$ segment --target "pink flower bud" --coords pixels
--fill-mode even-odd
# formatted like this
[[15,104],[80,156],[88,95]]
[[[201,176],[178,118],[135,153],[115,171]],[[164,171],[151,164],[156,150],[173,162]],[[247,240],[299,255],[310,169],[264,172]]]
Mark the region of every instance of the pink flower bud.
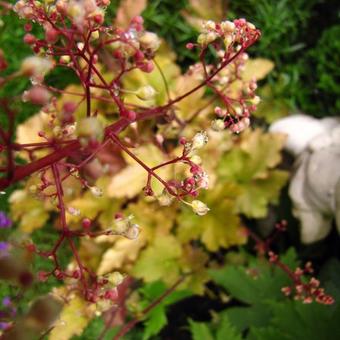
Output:
[[138,65],[139,69],[143,71],[143,72],[150,73],[153,71],[154,67],[153,63],[151,61],[147,61],[149,62],[143,63]]
[[24,101],[28,101],[36,105],[44,105],[48,103],[51,97],[51,95],[49,91],[43,87],[39,86],[35,86],[33,87],[27,91],[25,91],[23,95],[23,99]]
[[137,116],[135,111],[130,110],[126,110],[121,112],[121,116],[131,121],[135,121],[136,120],[136,116]]
[[25,35],[23,40],[25,44],[32,45],[36,42],[36,37],[33,35],[29,33],[25,34]]
[[82,221],[82,227],[87,230],[88,229],[91,227],[92,221],[88,218],[84,218]]

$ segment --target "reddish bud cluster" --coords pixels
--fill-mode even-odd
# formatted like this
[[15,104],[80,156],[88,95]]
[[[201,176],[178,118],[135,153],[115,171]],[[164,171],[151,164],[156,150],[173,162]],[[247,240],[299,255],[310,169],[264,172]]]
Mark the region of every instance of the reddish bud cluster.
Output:
[[269,252],[269,261],[277,266],[286,272],[293,282],[292,286],[283,287],[280,291],[287,296],[293,296],[294,300],[299,300],[306,304],[311,303],[314,301],[318,303],[323,304],[329,305],[334,303],[334,298],[326,294],[323,288],[320,287],[320,281],[313,277],[308,279],[304,276],[314,272],[311,262],[307,262],[304,268],[298,267],[293,271],[287,266],[280,261],[278,255],[274,254],[273,252]]

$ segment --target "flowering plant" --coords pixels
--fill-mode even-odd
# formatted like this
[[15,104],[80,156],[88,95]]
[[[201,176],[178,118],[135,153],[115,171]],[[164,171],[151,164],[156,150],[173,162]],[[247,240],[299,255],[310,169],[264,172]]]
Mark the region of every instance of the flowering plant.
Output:
[[[36,301],[19,324],[8,324],[9,332],[16,334],[21,329],[40,334],[53,325],[50,338],[67,338],[80,332],[94,316],[118,305],[109,324],[121,324],[126,312],[126,301],[132,277],[124,277],[117,269],[148,282],[164,280],[168,287],[165,296],[180,286],[201,295],[209,278],[206,270],[209,260],[208,252],[244,243],[248,234],[237,213],[243,213],[250,217],[261,217],[266,210],[268,203],[277,201],[278,192],[288,176],[282,171],[273,169],[279,161],[283,138],[264,134],[259,130],[245,132],[239,139],[236,135],[248,128],[251,113],[255,111],[260,99],[256,94],[256,79],[247,70],[251,64],[246,51],[260,38],[260,30],[244,19],[216,22],[209,20],[203,23],[196,42],[187,43],[187,48],[197,53],[199,62],[182,75],[172,59],[170,51],[156,34],[145,29],[142,17],[134,16],[124,28],[105,24],[105,10],[110,4],[108,0],[69,0],[47,1],[19,0],[12,8],[25,22],[24,43],[31,47],[34,55],[23,59],[20,69],[0,77],[0,86],[4,86],[19,77],[27,77],[32,84],[19,99],[40,107],[39,113],[17,129],[14,142],[15,111],[9,100],[1,98],[1,107],[7,118],[7,127],[0,127],[0,189],[5,194],[8,187],[25,179],[25,188],[14,191],[10,198],[12,216],[23,234],[2,245],[2,277],[24,288],[53,279],[65,282],[64,286],[53,290],[53,299],[44,296]],[[59,68],[72,70],[79,82],[64,89],[55,87],[47,78]],[[52,219],[55,238],[51,248],[35,240],[34,232]],[[300,281],[302,273],[294,274],[270,252],[270,259],[294,277],[294,284],[302,286],[299,298],[310,299],[315,290]],[[257,204],[249,206],[249,202],[258,192],[245,189],[249,185],[258,188],[270,184],[274,189]],[[50,262],[51,268],[34,273],[28,268],[33,258],[38,257]],[[65,325],[63,319],[76,309],[82,309],[77,329]],[[120,330],[117,337],[124,335],[139,319],[134,319]],[[0,71],[7,71],[7,56],[0,53]],[[226,211],[231,221],[228,230],[221,223]],[[66,248],[72,252],[66,263],[62,263],[62,254]],[[270,152],[265,155],[253,151],[254,144]],[[316,297],[327,304],[331,299],[322,292]],[[67,302],[60,319],[56,321],[61,309],[61,301]],[[200,240],[208,251],[193,243]],[[3,217],[2,225],[10,226],[10,221]],[[211,185],[213,194],[205,192]],[[270,249],[259,242],[265,252]],[[214,206],[214,215],[208,212]],[[145,314],[152,308],[140,311]],[[37,321],[32,328],[32,319]]]

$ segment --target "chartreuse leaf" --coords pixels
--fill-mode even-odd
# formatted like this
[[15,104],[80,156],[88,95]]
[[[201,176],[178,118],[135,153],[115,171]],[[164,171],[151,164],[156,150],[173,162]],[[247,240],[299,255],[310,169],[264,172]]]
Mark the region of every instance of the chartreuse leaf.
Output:
[[267,207],[269,203],[277,203],[280,190],[286,182],[288,178],[288,172],[273,169],[281,160],[280,152],[283,145],[284,139],[283,135],[263,133],[258,129],[254,131],[247,131],[242,135],[240,143],[236,145],[228,152],[223,156],[217,170],[222,181],[227,183],[232,182],[239,187],[240,193],[236,199],[236,211],[244,214],[250,217],[260,218],[265,216],[267,211]]
[[243,193],[238,198],[236,203],[237,211],[241,212],[250,217],[259,218],[265,216],[267,212],[267,207],[269,203],[274,204],[278,203],[280,190],[284,186],[287,181],[288,177],[288,173],[285,171],[277,170],[273,170],[268,173],[267,178],[259,179],[254,179],[248,187],[243,187]]
[[[126,155],[126,161],[130,163],[116,175],[112,179],[108,186],[107,192],[109,197],[114,197],[121,198],[125,197],[130,198],[135,196],[141,192],[147,181],[147,171],[139,164],[128,155]],[[149,167],[153,167],[162,163],[163,162],[168,160],[159,148],[150,143],[150,144],[139,147],[132,150],[135,155]],[[156,171],[159,176],[164,180],[168,180],[172,173],[170,167],[163,167]],[[163,184],[153,177],[152,178],[151,182],[153,190],[156,194],[160,194],[164,188]]]
[[35,230],[40,228],[44,226],[48,220],[49,216],[48,210],[46,209],[47,205],[45,202],[39,200],[32,197],[24,190],[17,190],[12,193],[9,202],[10,202],[11,216],[13,220],[19,222],[19,229],[23,232],[27,233],[31,233]]
[[48,340],[69,340],[72,336],[81,334],[93,316],[94,312],[93,306],[89,306],[80,296],[75,296],[71,299],[65,304],[61,313],[60,318],[51,332]]
[[179,261],[181,257],[182,251],[181,245],[175,237],[171,235],[163,235],[165,236],[160,236],[142,252],[139,258],[132,269],[132,274],[138,278],[143,278],[146,282],[150,282],[162,279],[169,284],[174,283],[179,276],[180,270],[180,266]]
[[[145,329],[143,333],[143,340],[149,339],[152,336],[158,334],[161,329],[167,324],[166,307],[178,301],[191,295],[192,293],[187,290],[177,290],[172,292],[167,296],[153,309],[147,314],[144,323]],[[141,306],[144,308],[158,298],[165,292],[167,288],[165,284],[161,281],[157,281],[146,285],[139,290],[142,296]]]
[[193,215],[192,210],[188,208],[184,208],[178,218],[178,225],[177,234],[180,241],[185,242],[199,238],[209,251],[215,251],[222,247],[225,248],[236,245],[245,243],[245,236],[242,232],[240,220],[235,211],[235,199],[238,193],[238,187],[229,182],[224,185],[218,185],[213,189],[201,194],[200,198],[207,204],[210,209],[209,213],[204,216],[197,216]]

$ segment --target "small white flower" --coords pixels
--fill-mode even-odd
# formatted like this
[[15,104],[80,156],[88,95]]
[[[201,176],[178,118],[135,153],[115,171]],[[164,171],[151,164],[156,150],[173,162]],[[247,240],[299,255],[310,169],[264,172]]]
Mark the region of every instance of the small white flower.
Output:
[[207,131],[202,131],[198,133],[194,136],[194,137],[192,141],[192,148],[193,150],[198,149],[200,149],[206,145],[208,141],[208,136],[206,132]]
[[199,200],[196,200],[192,201],[191,205],[194,212],[195,213],[200,216],[206,215],[209,210],[210,210],[207,206],[206,204]]

